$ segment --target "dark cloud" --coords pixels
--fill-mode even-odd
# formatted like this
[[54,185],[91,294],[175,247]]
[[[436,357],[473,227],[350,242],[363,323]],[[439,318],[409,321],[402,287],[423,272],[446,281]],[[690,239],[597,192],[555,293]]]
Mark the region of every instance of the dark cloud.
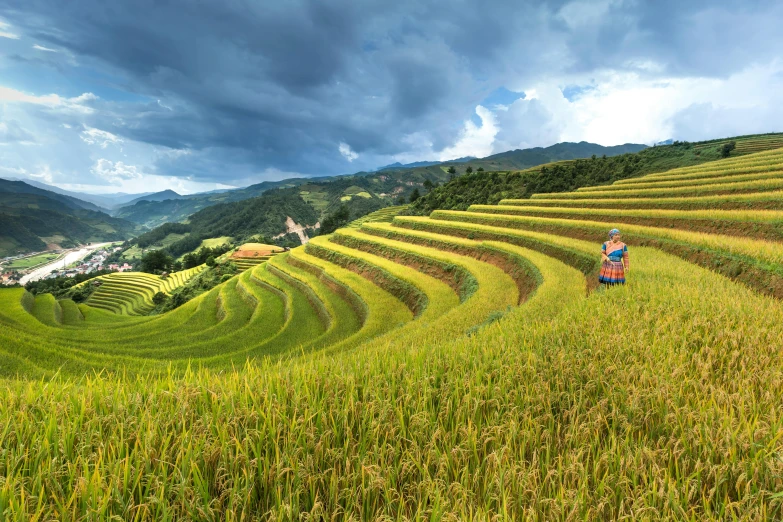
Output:
[[[452,145],[477,104],[501,87],[511,87],[538,78],[586,72],[602,68],[642,70],[645,74],[725,76],[753,60],[771,59],[781,52],[777,24],[781,17],[780,2],[650,1],[619,0],[562,2],[476,1],[295,0],[282,2],[155,0],[4,0],[0,15],[41,45],[65,52],[80,64],[111,78],[112,88],[143,97],[144,101],[103,99],[94,103],[95,112],[82,118],[85,124],[131,140],[193,152],[158,159],[158,172],[196,179],[228,182],[247,179],[270,168],[313,175],[343,173],[387,163],[389,156],[410,150],[409,136],[418,132],[436,151]],[[33,59],[67,68],[54,54],[35,58],[17,56],[17,62],[43,67]],[[340,141],[348,144],[360,157],[351,164],[337,151]],[[524,140],[511,135],[512,121],[501,135],[508,144]],[[533,102],[526,111],[531,119],[541,109]]]
[[[573,55],[572,70],[581,72],[604,68],[614,69],[652,62],[661,67],[653,73],[681,76],[727,77],[754,62],[765,62],[778,57],[783,49],[779,23],[783,18],[783,4],[777,0],[750,0],[743,2],[728,0],[657,0],[653,1],[629,0],[608,0],[603,2],[575,2],[586,5],[581,11],[589,23],[576,27],[569,27],[561,15],[557,21],[561,29],[566,30],[568,46]],[[567,14],[569,7],[563,6],[559,12]]]

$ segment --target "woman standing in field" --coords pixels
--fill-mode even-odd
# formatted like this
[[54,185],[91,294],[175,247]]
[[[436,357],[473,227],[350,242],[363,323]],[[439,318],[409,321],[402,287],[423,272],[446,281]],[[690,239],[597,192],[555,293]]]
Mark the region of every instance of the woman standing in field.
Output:
[[599,283],[607,285],[625,284],[625,272],[630,270],[628,248],[621,240],[621,235],[619,229],[612,229],[609,233],[609,241],[604,242],[602,246],[602,265],[599,276]]

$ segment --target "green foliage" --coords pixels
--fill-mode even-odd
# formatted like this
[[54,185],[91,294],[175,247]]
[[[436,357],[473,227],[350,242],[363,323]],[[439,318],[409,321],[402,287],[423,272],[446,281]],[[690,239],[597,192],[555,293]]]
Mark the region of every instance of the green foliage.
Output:
[[722,158],[728,158],[733,150],[736,148],[736,141],[731,141],[724,144],[719,148],[720,154]]
[[202,238],[228,236],[239,238],[244,238],[259,234],[267,236],[272,236],[284,231],[287,217],[291,217],[295,222],[305,225],[314,225],[319,217],[318,213],[292,189],[285,190],[272,190],[257,198],[233,203],[215,205],[204,209],[191,216],[192,233]]
[[82,274],[77,274],[72,277],[68,277],[62,276],[49,279],[43,279],[29,282],[25,285],[25,289],[35,295],[47,293],[51,293],[57,298],[68,298],[72,299],[76,302],[82,302],[91,294],[94,287],[89,284],[81,285],[78,289],[71,289],[79,284],[94,279],[100,276],[112,273],[109,269]]
[[152,298],[152,302],[157,306],[163,304],[166,300],[168,297],[166,293],[158,291],[160,292],[155,293]]
[[138,268],[140,271],[153,274],[158,274],[162,272],[170,270],[173,264],[173,258],[164,250],[152,250],[145,254],[142,258]]
[[131,241],[131,244],[135,244],[141,248],[146,248],[153,245],[158,245],[170,234],[188,234],[191,230],[191,225],[180,223],[167,223],[159,227],[158,227],[153,230],[140,235]]
[[64,298],[69,299],[76,303],[82,303],[88,300],[91,295],[93,294],[96,289],[96,285],[91,282],[89,283],[73,287],[66,292],[63,296]]
[[342,205],[332,213],[325,217],[321,224],[320,233],[323,234],[328,234],[334,232],[335,230],[344,226],[350,221],[350,210],[347,205]]
[[[298,234],[294,233],[287,233],[282,236],[268,242],[267,244],[272,244],[280,247],[287,248],[293,248],[301,246],[302,242]],[[312,235],[316,235],[318,232],[323,233],[323,231],[314,230],[310,231]]]
[[97,241],[117,241],[126,239],[137,232],[137,226],[125,220],[114,218],[101,211],[94,205],[85,202],[75,203],[79,200],[34,187],[20,181],[9,181],[0,179],[0,256],[46,250],[46,242],[41,238],[57,238],[57,244],[64,248]]
[[409,197],[409,203],[413,203],[421,197],[419,190],[417,188],[412,191],[412,192]]
[[181,255],[198,249],[202,243],[202,239],[199,235],[193,234],[189,234],[184,237],[165,247],[167,251],[175,257],[181,256]]
[[226,252],[227,252],[232,248],[228,243],[210,248],[211,247],[201,247],[198,251],[187,254],[183,257],[183,267],[187,269],[206,263],[210,256],[213,260],[219,257]]
[[161,314],[173,310],[182,306],[189,301],[216,287],[216,286],[229,280],[239,271],[236,265],[232,262],[225,262],[219,264],[215,263],[192,278],[184,285],[177,288],[172,291],[170,297],[162,293],[163,297],[157,303],[154,296],[153,301],[156,306],[153,314]]
[[590,160],[582,159],[552,164],[524,171],[480,173],[465,174],[423,196],[409,210],[410,214],[425,215],[436,209],[466,210],[471,204],[496,204],[503,199],[526,198],[538,193],[568,192],[584,186],[594,186],[651,173],[665,171],[674,168],[698,164],[717,159],[721,156],[716,149],[705,148],[697,149],[693,143],[677,142],[672,145],[647,148],[639,152],[599,158],[595,156]]
[[12,270],[18,270],[27,269],[48,263],[57,259],[60,255],[53,253],[45,253],[14,260],[9,264],[7,264],[5,268]]
[[[733,199],[751,210],[627,210],[621,198],[593,199],[583,191],[558,195],[564,208],[535,206],[544,198],[510,200],[505,205],[393,218],[392,208],[367,217],[361,227],[340,230],[237,275],[233,263],[217,264],[158,302],[158,317],[119,317],[15,289],[0,289],[0,374],[10,378],[0,382],[1,512],[8,520],[136,519],[143,520],[442,520],[616,520],[780,520],[780,398],[783,394],[780,340],[783,336],[783,253],[778,242],[731,236],[736,226],[778,226],[783,213],[751,208],[774,197],[764,192]],[[673,195],[704,180],[781,170],[783,152],[729,160],[640,179],[671,192],[657,203],[681,204]],[[622,229],[634,265],[626,286],[595,290],[599,246],[614,225]],[[116,297],[132,285],[158,288],[158,278],[144,274],[114,274]],[[697,232],[708,219],[721,233]],[[718,143],[701,150],[717,156]],[[684,152],[702,145],[677,143]],[[590,163],[609,164],[613,158],[597,158]]]

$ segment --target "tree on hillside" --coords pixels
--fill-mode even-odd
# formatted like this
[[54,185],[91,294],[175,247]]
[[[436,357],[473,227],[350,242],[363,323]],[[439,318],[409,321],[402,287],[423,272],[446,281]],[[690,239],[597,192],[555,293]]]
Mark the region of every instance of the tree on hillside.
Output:
[[454,166],[453,165],[449,167],[447,171],[448,173],[453,175],[456,174],[456,170]]
[[432,181],[428,179],[424,181],[423,186],[428,192],[432,190],[434,187],[434,185]]
[[415,188],[411,194],[409,198],[410,203],[413,203],[421,197],[420,193],[418,189],[419,188]]
[[152,301],[156,306],[159,305],[163,304],[166,300],[168,296],[163,292],[158,291],[154,296],[153,295]]
[[341,205],[339,208],[325,218],[321,224],[320,234],[328,234],[347,224],[350,219],[350,209],[345,205]]
[[474,171],[473,170],[471,166],[467,166],[466,170],[466,174],[470,174]]
[[731,152],[736,148],[736,142],[734,141],[730,141],[722,146],[719,150],[722,158],[726,158],[730,156]]
[[142,257],[139,268],[141,272],[153,273],[153,274],[162,272],[167,270],[173,265],[173,259],[166,251],[161,249],[162,250],[154,250],[147,253]]
[[484,172],[484,168],[483,167],[479,167],[477,170],[477,172]]

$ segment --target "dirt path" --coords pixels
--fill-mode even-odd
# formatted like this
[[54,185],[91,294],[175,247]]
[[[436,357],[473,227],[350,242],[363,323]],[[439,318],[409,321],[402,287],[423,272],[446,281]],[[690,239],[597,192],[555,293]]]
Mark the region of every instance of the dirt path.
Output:
[[287,216],[285,224],[286,224],[286,232],[273,237],[276,239],[282,237],[287,234],[292,233],[297,234],[300,240],[303,245],[308,243],[310,238],[307,233],[307,229],[318,228],[320,227],[320,223],[318,223],[314,226],[305,226],[297,224],[290,216]]

